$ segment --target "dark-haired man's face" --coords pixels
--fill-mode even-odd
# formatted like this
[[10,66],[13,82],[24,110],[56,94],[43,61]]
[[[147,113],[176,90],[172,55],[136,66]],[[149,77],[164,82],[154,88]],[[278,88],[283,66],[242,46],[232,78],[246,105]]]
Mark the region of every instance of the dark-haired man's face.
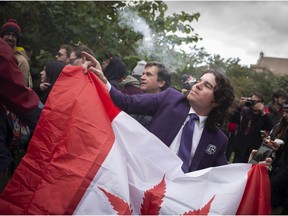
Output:
[[276,104],[279,104],[277,105],[282,106],[286,101],[286,97],[282,96],[279,96],[281,97],[276,98]]
[[75,51],[71,52],[69,59],[71,60],[69,61],[70,65],[75,66],[81,66],[83,62],[82,63],[82,58],[77,57],[75,52],[73,52]]
[[201,77],[197,80],[196,84],[193,85],[187,97],[189,103],[197,113],[197,114],[205,116],[209,114],[211,110],[212,110],[219,105],[215,102],[214,95],[214,90],[216,86],[216,82],[215,75],[211,73],[206,73]]
[[161,92],[161,88],[165,85],[165,82],[163,81],[158,81],[158,67],[156,66],[150,66],[152,67],[147,67],[145,68],[142,76],[141,77],[140,89],[144,91],[146,93],[151,93],[153,94]]
[[69,57],[68,55],[67,57],[67,50],[63,48],[61,48],[60,50],[59,48],[58,54],[57,52],[56,59],[59,61],[61,61],[65,63],[66,64],[68,64],[70,60]]

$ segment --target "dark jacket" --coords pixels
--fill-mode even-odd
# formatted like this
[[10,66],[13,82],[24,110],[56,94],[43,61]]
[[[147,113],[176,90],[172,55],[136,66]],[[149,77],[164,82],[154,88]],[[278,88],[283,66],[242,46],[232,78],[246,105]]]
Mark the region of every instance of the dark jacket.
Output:
[[277,124],[274,128],[272,133],[271,136],[272,139],[278,138],[283,139],[284,143],[276,153],[276,157],[273,161],[272,165],[272,169],[270,173],[271,187],[271,205],[274,207],[279,206],[283,206],[286,208],[285,211],[287,214],[288,210],[288,124],[286,123],[287,124],[285,137],[277,137],[277,134],[275,133],[280,124]]
[[270,131],[273,126],[272,122],[266,114],[264,115],[257,114],[257,115],[253,114],[250,108],[244,109],[240,108],[228,119],[232,122],[236,123],[238,126],[237,134],[232,138],[231,143],[231,147],[233,152],[235,152],[234,162],[238,162],[245,163],[247,162],[250,154],[253,149],[258,149],[262,143],[261,130]]

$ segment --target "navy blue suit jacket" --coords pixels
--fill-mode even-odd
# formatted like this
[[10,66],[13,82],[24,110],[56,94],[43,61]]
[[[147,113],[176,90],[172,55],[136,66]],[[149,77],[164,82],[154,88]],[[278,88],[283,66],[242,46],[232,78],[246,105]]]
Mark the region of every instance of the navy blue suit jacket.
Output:
[[[169,147],[180,129],[189,113],[190,107],[185,95],[172,88],[169,88],[157,94],[148,94],[125,95],[113,87],[110,89],[110,95],[115,104],[121,109],[129,114],[146,115],[150,115],[154,117],[147,129],[156,136]],[[205,126],[190,167],[190,171],[228,164],[225,156],[225,152],[228,141],[227,136],[219,129],[211,130]]]

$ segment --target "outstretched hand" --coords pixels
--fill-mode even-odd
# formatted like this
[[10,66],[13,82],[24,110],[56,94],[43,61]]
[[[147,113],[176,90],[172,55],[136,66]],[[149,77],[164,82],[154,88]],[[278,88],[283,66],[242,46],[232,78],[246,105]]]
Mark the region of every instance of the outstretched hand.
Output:
[[82,55],[85,56],[87,61],[85,61],[82,65],[83,70],[84,74],[87,74],[88,70],[88,69],[96,75],[98,76],[98,78],[106,84],[108,82],[102,71],[101,65],[100,64],[93,56],[88,53],[84,51],[82,51]]

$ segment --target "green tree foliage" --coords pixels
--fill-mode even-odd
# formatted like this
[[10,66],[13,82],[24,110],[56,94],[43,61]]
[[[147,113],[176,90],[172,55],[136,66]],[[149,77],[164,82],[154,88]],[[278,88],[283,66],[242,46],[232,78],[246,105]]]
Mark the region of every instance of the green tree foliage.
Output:
[[[95,55],[100,62],[110,55],[118,55],[123,59],[127,66],[129,74],[139,60],[157,60],[169,64],[174,74],[172,78],[174,87],[182,89],[181,77],[184,73],[199,77],[204,68],[214,68],[226,74],[232,82],[237,97],[248,96],[255,91],[259,92],[264,95],[265,101],[269,103],[273,91],[280,88],[287,90],[288,76],[278,77],[269,72],[257,73],[249,68],[239,65],[240,59],[230,58],[226,60],[219,55],[212,55],[206,52],[204,48],[197,48],[197,42],[202,39],[195,31],[192,23],[199,20],[201,14],[197,13],[192,14],[183,12],[178,14],[166,15],[167,5],[162,1],[134,1],[0,1],[0,25],[4,24],[10,18],[15,18],[21,27],[23,35],[21,39],[21,45],[28,50],[32,48],[33,54],[31,60],[32,72],[36,81],[46,61],[54,57],[61,44],[85,44],[93,50]],[[187,45],[190,51],[179,48]]]
[[[45,52],[45,56],[54,56],[59,48],[60,44],[85,44],[93,50],[96,57],[101,61],[108,57],[106,55],[117,55],[123,58],[129,69],[132,69],[140,59],[164,60],[164,54],[167,56],[172,55],[171,60],[175,55],[174,46],[179,44],[197,42],[199,37],[191,26],[191,22],[198,19],[201,14],[190,14],[182,12],[181,14],[173,14],[173,16],[166,16],[167,5],[161,1],[51,1],[37,1],[28,2],[24,1],[18,2],[9,1],[5,2],[1,2],[0,13],[0,23],[4,23],[10,18],[15,18],[21,27],[23,35],[21,42],[24,47],[31,47],[33,51],[33,55],[31,61],[32,68],[39,71],[32,71],[32,73],[38,73],[45,63],[38,60],[46,60],[38,56]],[[141,22],[135,23],[138,18]],[[148,35],[144,31],[150,31]],[[181,37],[177,36],[181,32]]]
[[234,87],[235,94],[238,98],[242,97],[246,97],[250,96],[251,93],[256,92],[261,93],[263,96],[266,104],[270,102],[271,102],[271,96],[273,92],[274,91],[280,88],[281,88],[287,91],[286,87],[279,85],[279,81],[282,80],[282,77],[278,77],[274,75],[269,71],[261,72],[255,72],[253,69],[245,67],[238,65],[234,65],[228,69],[226,73],[226,74],[230,79]]

